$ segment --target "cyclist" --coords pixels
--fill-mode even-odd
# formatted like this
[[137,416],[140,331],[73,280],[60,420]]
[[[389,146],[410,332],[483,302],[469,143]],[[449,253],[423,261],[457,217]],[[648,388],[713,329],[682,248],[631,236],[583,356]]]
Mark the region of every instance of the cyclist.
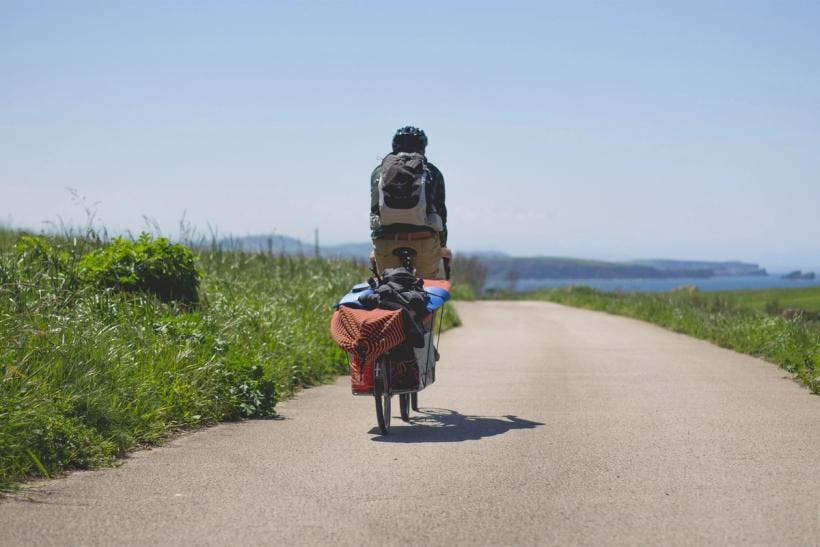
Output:
[[[444,178],[440,170],[426,159],[425,153],[428,141],[424,131],[411,125],[397,129],[392,141],[392,154],[388,154],[380,165],[373,170],[371,176],[371,198],[370,221],[372,244],[371,258],[378,271],[401,266],[401,259],[393,255],[393,250],[399,247],[409,247],[417,251],[413,261],[419,276],[430,278],[441,277],[439,264],[442,258],[450,259],[452,255],[446,247],[447,237],[447,215]],[[391,198],[402,192],[413,194],[414,190],[417,194],[411,204],[391,202]],[[391,193],[391,186],[394,182],[401,187],[396,193]],[[413,212],[413,207],[425,210]]]

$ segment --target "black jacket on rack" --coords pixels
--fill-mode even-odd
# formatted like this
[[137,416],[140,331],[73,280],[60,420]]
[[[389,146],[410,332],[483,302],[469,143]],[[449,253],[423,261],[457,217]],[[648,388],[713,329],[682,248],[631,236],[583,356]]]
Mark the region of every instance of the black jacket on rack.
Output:
[[359,301],[365,309],[371,309],[402,310],[407,339],[414,347],[424,347],[422,322],[428,313],[426,306],[428,298],[427,294],[423,289],[423,282],[404,267],[387,269],[383,272],[381,282],[374,289],[374,293],[360,296]]

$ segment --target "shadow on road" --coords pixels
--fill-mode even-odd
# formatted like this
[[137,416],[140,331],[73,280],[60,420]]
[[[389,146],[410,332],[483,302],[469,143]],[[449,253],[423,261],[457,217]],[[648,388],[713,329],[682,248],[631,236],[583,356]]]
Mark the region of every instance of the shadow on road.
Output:
[[[458,442],[470,440],[476,440],[501,434],[514,429],[531,429],[545,424],[518,418],[512,415],[496,417],[461,415],[458,411],[446,409],[428,408],[420,410],[421,415],[414,415],[409,423],[404,423],[393,417],[390,434],[376,436],[371,440],[379,442],[408,443],[435,442]],[[379,434],[378,428],[374,428],[369,432]]]

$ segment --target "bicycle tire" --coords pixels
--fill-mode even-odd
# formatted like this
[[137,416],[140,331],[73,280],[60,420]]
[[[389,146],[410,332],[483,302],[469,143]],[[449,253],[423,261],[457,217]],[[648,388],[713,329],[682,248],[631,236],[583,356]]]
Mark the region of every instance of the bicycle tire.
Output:
[[414,392],[412,393],[411,394],[411,406],[413,411],[419,412],[418,401],[418,392]]
[[374,395],[377,419],[378,426],[383,435],[389,434],[390,429],[391,407],[391,397],[384,388],[384,384],[382,379],[376,379],[374,385]]
[[411,393],[399,394],[399,402],[401,418],[403,421],[408,422],[410,418],[409,413],[410,413],[411,397]]

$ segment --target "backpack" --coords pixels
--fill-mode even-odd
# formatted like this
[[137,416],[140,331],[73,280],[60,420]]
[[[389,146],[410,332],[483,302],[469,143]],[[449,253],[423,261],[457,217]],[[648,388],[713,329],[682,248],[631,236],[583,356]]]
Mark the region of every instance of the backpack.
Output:
[[396,154],[388,154],[384,159],[381,165],[380,174],[378,185],[380,221],[382,225],[401,224],[424,226],[428,224],[427,186],[431,178],[424,156],[417,153],[400,152]]

